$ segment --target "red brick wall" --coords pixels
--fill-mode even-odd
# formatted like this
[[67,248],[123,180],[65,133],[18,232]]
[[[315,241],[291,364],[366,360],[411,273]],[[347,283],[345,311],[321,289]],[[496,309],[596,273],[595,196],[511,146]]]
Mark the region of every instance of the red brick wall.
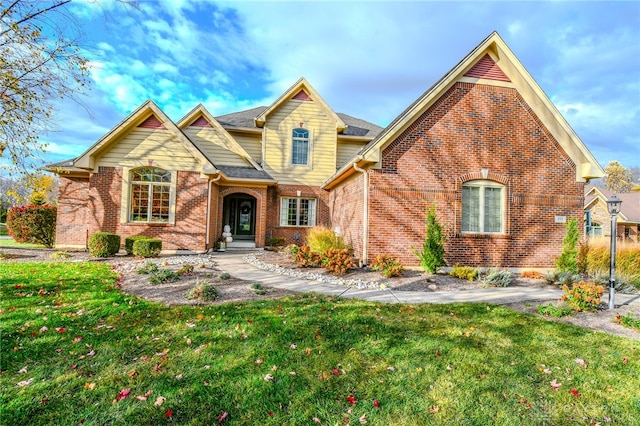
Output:
[[321,188],[301,185],[277,185],[268,188],[267,195],[267,203],[266,238],[277,237],[284,237],[286,240],[286,244],[294,243],[299,245],[305,242],[308,227],[280,226],[280,201],[281,197],[297,197],[297,191],[300,191],[300,198],[317,198],[316,211],[316,225],[323,225],[327,227],[331,225],[329,207],[329,193]]
[[[563,224],[554,222],[555,215],[578,219],[581,224],[584,184],[575,182],[575,165],[514,89],[476,84],[458,83],[445,94],[424,114],[384,150],[381,170],[370,170],[370,220],[369,261],[378,253],[389,252],[399,255],[405,264],[418,264],[418,259],[411,251],[411,246],[420,248],[424,240],[425,206],[436,203],[438,217],[446,232],[446,258],[448,265],[459,264],[488,267],[551,267],[561,251],[561,242],[565,232]],[[489,169],[489,179],[504,184],[506,193],[505,236],[471,235],[461,233],[462,184],[467,181],[482,178],[481,169]]]
[[332,215],[331,216],[332,227],[340,226],[344,241],[354,249],[354,252],[358,258],[362,258],[363,240],[364,231],[363,228],[363,210],[364,202],[363,195],[364,179],[362,173],[355,173],[340,185],[330,192],[329,203]]
[[177,179],[175,224],[120,223],[120,209],[122,186],[122,168],[100,167],[98,173],[92,174],[89,179],[61,178],[60,182],[57,237],[56,241],[57,245],[86,245],[87,236],[100,231],[119,234],[123,245],[126,237],[134,235],[144,235],[161,239],[165,250],[191,250],[198,251],[206,249],[206,233],[207,179],[200,178],[200,173],[178,171]]

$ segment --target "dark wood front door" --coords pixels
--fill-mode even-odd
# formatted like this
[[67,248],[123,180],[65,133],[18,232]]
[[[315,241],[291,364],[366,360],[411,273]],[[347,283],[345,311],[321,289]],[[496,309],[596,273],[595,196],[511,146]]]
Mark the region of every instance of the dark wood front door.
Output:
[[239,240],[251,240],[255,239],[255,218],[256,202],[255,198],[248,196],[232,196],[229,200],[229,219],[233,238]]

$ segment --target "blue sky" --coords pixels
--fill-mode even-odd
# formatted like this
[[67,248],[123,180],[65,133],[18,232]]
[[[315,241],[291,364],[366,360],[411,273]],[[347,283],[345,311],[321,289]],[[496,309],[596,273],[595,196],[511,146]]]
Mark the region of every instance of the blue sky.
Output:
[[627,167],[640,166],[640,2],[360,2],[283,2],[140,1],[137,9],[104,0],[97,2],[73,2],[68,8],[78,19],[84,33],[82,47],[91,61],[92,91],[83,99],[90,112],[69,101],[58,104],[55,113],[59,130],[42,139],[50,144],[45,161],[58,161],[79,155],[148,98],[154,100],[175,122],[200,102],[215,116],[271,103],[303,75],[335,111],[346,113],[385,126],[493,31],[498,32],[603,166],[614,159]]

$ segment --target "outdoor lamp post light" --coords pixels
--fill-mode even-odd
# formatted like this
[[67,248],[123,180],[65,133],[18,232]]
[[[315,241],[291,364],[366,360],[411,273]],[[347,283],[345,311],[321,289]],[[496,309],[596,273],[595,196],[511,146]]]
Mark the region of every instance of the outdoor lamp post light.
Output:
[[617,226],[617,216],[620,211],[622,201],[614,194],[607,202],[607,207],[611,217],[611,230],[610,253],[610,267],[609,290],[609,309],[614,309],[615,281],[616,257],[616,248]]

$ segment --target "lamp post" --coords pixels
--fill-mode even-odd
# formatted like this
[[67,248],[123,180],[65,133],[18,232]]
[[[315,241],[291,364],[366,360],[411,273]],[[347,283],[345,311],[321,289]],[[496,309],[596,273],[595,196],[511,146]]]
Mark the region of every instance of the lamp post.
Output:
[[611,217],[611,230],[610,253],[610,267],[609,290],[609,309],[614,309],[615,281],[616,257],[616,247],[617,225],[617,216],[620,211],[622,201],[614,194],[607,202],[607,207]]

